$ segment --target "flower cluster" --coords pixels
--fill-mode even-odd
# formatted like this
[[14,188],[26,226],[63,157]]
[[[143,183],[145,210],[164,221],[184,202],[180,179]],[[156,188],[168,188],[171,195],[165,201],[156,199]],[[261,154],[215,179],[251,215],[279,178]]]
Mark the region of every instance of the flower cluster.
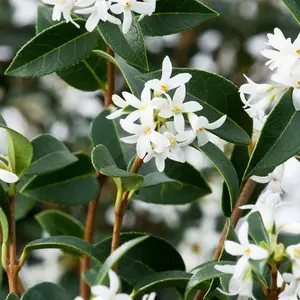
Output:
[[[68,22],[72,22],[75,26],[80,27],[72,18],[71,14],[73,10],[76,14],[89,15],[86,24],[86,29],[89,31],[93,31],[100,21],[107,22],[105,21],[118,25],[122,25],[123,34],[127,34],[132,24],[133,17],[133,13],[137,13],[140,14],[140,19],[147,15],[149,16],[153,14],[156,8],[156,0],[144,0],[140,1],[136,0],[41,0],[46,4],[54,6],[52,18],[55,21],[60,21],[62,17]],[[122,21],[114,15],[123,15]]]
[[[141,94],[141,99],[127,92],[122,93],[123,98],[115,94],[112,99],[115,105],[120,108],[106,117],[109,119],[114,119],[127,114],[126,118],[120,120],[120,125],[124,130],[133,135],[121,138],[121,141],[130,144],[136,144],[137,156],[147,162],[154,158],[156,163],[157,169],[162,172],[165,167],[165,162],[166,158],[183,163],[186,161],[185,154],[187,148],[197,137],[198,141],[198,146],[204,146],[209,140],[209,136],[207,130],[213,130],[222,126],[226,119],[225,115],[211,124],[205,116],[198,116],[194,113],[204,109],[198,101],[185,101],[187,95],[185,84],[191,79],[191,75],[187,73],[178,74],[172,77],[172,65],[170,60],[167,56],[163,62],[162,71],[162,75],[160,79],[153,79],[145,83],[145,86]],[[173,95],[168,92],[175,90]]]
[[268,84],[257,84],[247,77],[246,78],[248,82],[241,86],[240,90],[242,102],[244,103],[246,111],[249,115],[251,117],[261,122],[265,121],[266,117],[271,110],[278,102],[285,91],[289,88],[293,88],[293,103],[296,110],[300,111],[300,34],[292,44],[291,38],[285,38],[280,29],[276,28],[275,27],[274,34],[268,34],[268,44],[272,49],[266,49],[261,52],[263,56],[269,59],[266,64],[267,64],[272,72],[273,72],[271,78],[272,83]]
[[[127,294],[123,293],[118,293],[118,292],[120,288],[120,280],[116,274],[116,273],[110,270],[109,272],[109,276],[110,286],[109,288],[103,285],[92,286],[91,291],[93,296],[92,300],[133,300],[131,296]],[[143,296],[142,300],[155,300],[156,295],[153,291],[153,293],[146,295]],[[74,299],[76,300],[83,300],[83,298],[79,296]]]

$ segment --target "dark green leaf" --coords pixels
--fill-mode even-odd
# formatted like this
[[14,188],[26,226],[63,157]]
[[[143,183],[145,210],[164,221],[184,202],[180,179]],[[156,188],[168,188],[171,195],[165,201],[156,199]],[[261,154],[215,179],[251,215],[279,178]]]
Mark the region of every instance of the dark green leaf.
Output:
[[161,36],[175,33],[187,30],[197,26],[203,22],[219,15],[217,13],[198,1],[196,0],[188,0],[184,1],[180,0],[161,0],[157,2],[157,6],[155,12],[152,16],[148,16],[143,19],[140,23],[143,31],[145,35],[154,36]]
[[44,30],[58,23],[60,22],[54,21],[52,19],[52,15],[53,9],[45,5],[39,5],[37,11],[36,30],[36,34],[38,34]]
[[[251,142],[252,128],[252,121],[243,109],[239,94],[238,89],[234,84],[225,78],[216,74],[210,73],[204,71],[192,69],[174,69],[173,74],[177,74],[185,72],[192,74],[192,78],[187,85],[187,97],[186,101],[190,100],[197,101],[204,107],[201,113],[211,121],[215,121],[216,120],[224,115],[227,115],[227,119],[223,126],[213,131],[214,134],[230,142],[237,144],[242,144],[246,145]],[[142,80],[147,81],[154,78],[161,78],[161,71],[157,71],[151,73],[145,74],[140,77]]]
[[142,185],[143,181],[143,177],[140,175],[134,174],[127,171],[121,170],[123,169],[118,168],[111,155],[107,148],[103,145],[98,145],[93,149],[92,156],[92,162],[96,170],[102,174],[109,177],[113,177],[114,180],[117,186],[120,191],[129,191],[138,189]]
[[299,24],[300,22],[300,2],[297,0],[282,0],[283,3],[287,6],[291,13],[297,21]]
[[36,203],[36,201],[19,193],[17,193],[16,196],[16,208],[15,215],[16,221],[18,221],[24,218],[34,207]]
[[5,300],[19,300],[19,298],[16,294],[12,293],[10,293],[6,298]]
[[152,172],[150,174],[147,164],[143,166],[141,170],[142,174],[146,174],[144,181],[144,187],[139,192],[139,199],[145,202],[161,204],[180,204],[189,203],[195,201],[201,197],[210,193],[211,191],[205,180],[199,172],[187,163],[184,164],[170,160],[166,162],[166,167],[164,173]]
[[72,300],[72,298],[65,290],[58,286],[52,283],[46,282],[37,285],[27,290],[23,296],[22,296],[21,300]]
[[183,299],[187,300],[191,292],[196,289],[202,289],[206,290],[209,286],[212,279],[218,278],[224,276],[226,276],[226,274],[218,271],[215,268],[216,265],[232,265],[235,263],[228,261],[221,261],[219,262],[210,262],[205,264],[201,267],[198,268],[197,271],[192,277],[188,283],[186,289],[185,294],[185,298]]
[[84,227],[81,222],[80,222],[75,218],[69,214],[63,212],[58,210],[46,210],[36,215],[35,218],[47,233],[48,233],[52,236],[65,235],[74,236],[79,238],[83,238],[84,234]]
[[94,175],[94,169],[88,156],[82,153],[77,154],[78,161],[60,170],[47,174],[36,176],[32,179],[19,191],[26,196],[38,201],[56,203],[60,205],[85,205],[94,198],[95,198],[99,190],[99,185],[98,181]]
[[0,221],[2,232],[2,248],[3,246],[3,245],[7,244],[9,235],[9,230],[7,218],[2,208],[0,208]]
[[95,284],[101,284],[105,278],[111,268],[129,251],[136,246],[144,241],[150,237],[148,235],[144,235],[144,236],[133,239],[123,244],[108,257],[100,269],[99,273],[97,275]]
[[97,45],[99,41],[99,34],[97,31],[91,32],[87,32],[84,26],[85,21],[79,20],[76,21],[81,25],[80,29],[76,28],[72,23],[60,23],[44,30],[27,43],[24,47],[22,47],[5,73],[11,76],[25,77],[40,76],[52,73],[63,69],[77,63],[90,54]]
[[[225,216],[230,216],[238,198],[240,191],[239,182],[236,171],[232,164],[221,150],[215,145],[209,142],[205,145],[201,147],[195,147],[200,151],[205,154],[205,155],[212,163],[218,171],[223,177],[227,187],[230,197],[229,202],[223,202],[222,205],[223,212]],[[227,198],[223,199],[227,201]]]
[[251,157],[246,171],[244,177],[247,178],[253,175],[263,175],[272,171],[277,166],[281,164],[291,157],[292,157],[300,151],[300,136],[298,133],[300,126],[300,113],[295,110],[292,100],[292,89],[289,89],[283,96],[279,103],[278,103],[269,116],[262,130],[261,134]]
[[132,294],[133,299],[134,298],[139,294],[141,293],[153,291],[154,289],[161,288],[174,287],[182,289],[186,289],[185,288],[192,275],[188,273],[181,271],[167,271],[165,272],[161,272],[152,274],[143,278],[135,285],[134,290]]
[[249,234],[253,240],[256,244],[260,245],[261,242],[269,243],[269,235],[265,227],[261,216],[259,212],[253,212],[248,216],[249,230]]
[[128,63],[141,68],[148,70],[148,63],[146,53],[146,49],[143,35],[140,26],[135,17],[133,17],[132,25],[128,33],[124,35],[121,29],[118,25],[113,24],[109,22],[103,22],[99,24],[100,33],[105,41],[111,48],[111,49]]

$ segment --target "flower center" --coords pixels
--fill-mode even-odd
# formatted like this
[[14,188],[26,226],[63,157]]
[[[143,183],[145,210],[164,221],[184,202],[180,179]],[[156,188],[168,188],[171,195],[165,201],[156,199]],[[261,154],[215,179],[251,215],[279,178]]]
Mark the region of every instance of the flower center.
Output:
[[299,79],[296,83],[297,88],[300,88],[300,81]]
[[248,256],[251,254],[251,249],[250,248],[246,248],[244,251],[244,254]]
[[294,250],[294,254],[296,258],[300,258],[300,248],[295,248]]
[[128,1],[126,2],[125,3],[125,8],[130,8],[131,7],[131,3]]
[[145,135],[150,133],[151,132],[151,128],[148,126],[143,130],[145,131],[143,131]]
[[142,110],[146,109],[148,106],[148,104],[146,103],[143,104],[142,103],[139,109]]
[[196,254],[199,254],[201,250],[201,248],[199,244],[195,243],[194,243],[190,246],[192,246],[191,249],[192,247],[192,252]]
[[174,137],[170,137],[169,140],[171,147],[174,147],[176,144],[176,139]]
[[168,92],[168,88],[166,84],[162,84],[161,87],[161,88],[164,92]]
[[173,107],[173,112],[177,114],[182,112],[182,108],[180,106],[176,105]]
[[277,178],[273,178],[273,182],[277,182],[279,180]]
[[299,56],[300,54],[300,49],[296,50],[296,52]]
[[204,127],[200,127],[198,130],[200,132],[202,132],[206,129]]

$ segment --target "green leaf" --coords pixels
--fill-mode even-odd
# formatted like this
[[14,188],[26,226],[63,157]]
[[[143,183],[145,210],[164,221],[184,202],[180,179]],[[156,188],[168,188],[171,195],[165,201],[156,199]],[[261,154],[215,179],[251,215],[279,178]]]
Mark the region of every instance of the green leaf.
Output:
[[150,237],[148,235],[144,235],[144,236],[133,239],[123,244],[106,259],[99,272],[97,275],[95,284],[101,284],[105,278],[109,271],[121,258],[123,256],[130,250]]
[[183,271],[168,271],[164,272],[161,272],[152,274],[143,278],[135,285],[134,290],[131,295],[134,298],[141,293],[148,292],[152,291],[156,289],[174,287],[182,289],[186,289],[185,288],[192,275]]
[[210,193],[211,191],[205,180],[199,172],[186,162],[185,164],[168,160],[166,163],[166,167],[164,173],[154,172],[149,171],[147,163],[141,169],[141,173],[146,174],[143,187],[139,192],[139,199],[145,202],[160,204],[183,204],[195,201],[201,197]]
[[8,295],[7,296],[5,300],[19,300],[19,298],[16,294],[12,293],[11,293]]
[[52,17],[53,9],[45,5],[39,5],[37,9],[37,14],[36,25],[35,30],[36,28],[36,34],[38,34],[44,30],[60,22],[54,21],[53,22]]
[[292,157],[300,151],[300,136],[298,133],[300,126],[300,113],[295,110],[292,100],[292,89],[289,89],[283,96],[279,103],[274,108],[265,123],[258,141],[252,154],[247,168],[244,177],[247,178],[253,175],[263,175],[273,171],[275,167],[283,163],[287,160]]
[[16,202],[15,215],[16,221],[18,221],[24,218],[34,207],[36,203],[36,201],[19,193],[17,193],[16,196]]
[[282,1],[287,7],[298,23],[300,23],[300,2],[297,0],[282,0]]
[[127,171],[121,170],[123,169],[118,168],[112,157],[110,153],[106,147],[102,145],[97,145],[92,152],[92,162],[96,170],[102,174],[108,177],[112,177],[114,180],[118,188],[123,192],[137,189],[142,185],[143,181],[143,177],[140,175],[134,174]]
[[90,54],[97,45],[99,41],[99,34],[97,31],[91,32],[86,31],[83,20],[76,20],[80,26],[80,30],[70,23],[60,23],[46,29],[37,35],[20,49],[13,61],[6,71],[6,74],[12,76],[25,77],[40,76],[52,73],[63,69],[77,63]]
[[46,174],[36,176],[28,181],[20,191],[24,195],[37,201],[55,203],[61,205],[68,205],[72,206],[77,205],[86,205],[90,201],[96,197],[99,191],[99,185],[98,181],[94,175],[94,169],[88,156],[82,153],[77,154],[78,161],[62,169]]
[[175,33],[184,31],[192,28],[197,26],[203,22],[212,18],[218,16],[218,13],[209,8],[197,0],[189,0],[185,1],[179,0],[162,0],[157,2],[157,6],[155,11],[152,16],[145,16],[140,23],[144,34],[151,36],[161,36]]
[[109,113],[106,109],[96,117],[92,123],[91,134],[94,148],[95,147],[100,144],[104,145],[109,151],[113,159],[118,167],[126,170],[128,163],[135,153],[135,147],[121,142],[120,139],[124,133],[119,124],[116,120],[109,120],[105,118]]
[[2,117],[0,121],[0,128],[6,129],[7,136],[7,140],[8,156],[13,172],[20,177],[21,173],[30,165],[32,159],[33,153],[33,149],[30,143],[27,139],[17,132],[7,127]]
[[[216,74],[211,73],[200,70],[190,69],[173,69],[173,75],[186,72],[192,74],[192,79],[187,84],[187,94],[186,101],[198,101],[203,107],[201,114],[208,118],[210,122],[214,121],[227,114],[227,121],[219,128],[211,132],[225,140],[237,144],[246,145],[251,142],[252,128],[252,121],[243,109],[239,94],[238,89],[234,84],[225,78]],[[161,71],[157,71],[150,73],[139,76],[144,82],[154,78],[161,78]]]
[[253,240],[256,244],[260,245],[261,242],[265,242],[265,243],[269,244],[269,235],[265,227],[261,216],[259,212],[254,212],[250,214],[247,219],[249,224],[249,234]]
[[0,221],[2,232],[2,248],[3,246],[3,245],[7,244],[9,235],[9,228],[7,218],[2,208],[0,208]]
[[[149,235],[149,238],[132,249],[123,256],[118,263],[118,275],[132,286],[136,285],[140,279],[156,272],[161,272],[173,270],[180,270],[184,271],[185,269],[184,263],[180,255],[171,244],[159,237]],[[95,251],[97,254],[99,259],[103,261],[110,255],[111,245],[111,237],[95,245]],[[141,233],[121,233],[121,245],[133,239],[143,236],[145,235]],[[168,259],[164,258],[168,257]]]
[[127,62],[132,65],[139,67],[146,70],[149,68],[146,53],[146,49],[143,34],[140,27],[139,23],[134,16],[133,18],[132,25],[128,33],[124,35],[122,32],[121,27],[118,26],[109,22],[102,22],[99,24],[99,28],[101,35],[106,43],[110,46],[112,50]]
[[222,203],[222,209],[225,216],[229,217],[237,201],[240,192],[239,183],[238,177],[235,169],[232,164],[221,150],[217,146],[210,142],[205,145],[201,147],[195,147],[205,155],[211,162],[222,176],[226,184],[230,197],[228,200],[226,197]]
[[219,262],[210,262],[202,265],[202,267],[199,267],[196,272],[191,278],[187,285],[185,292],[185,296],[184,298],[185,300],[189,299],[190,292],[191,293],[196,289],[201,289],[206,290],[209,286],[212,279],[215,279],[226,275],[227,274],[217,271],[215,268],[216,265],[232,265],[235,263],[228,261],[221,261]]
[[45,282],[34,286],[26,291],[22,297],[21,300],[67,300],[72,300],[72,297],[63,289],[57,285],[47,282]]
[[140,97],[141,93],[143,89],[144,85],[138,78],[142,73],[133,67],[128,64],[122,59],[119,57],[115,58],[109,55],[105,52],[100,50],[94,50],[93,53],[108,60],[118,67],[118,68],[121,72],[128,86],[132,93],[138,97]]
[[69,214],[63,212],[58,210],[46,210],[36,215],[35,214],[35,218],[47,233],[48,233],[52,236],[64,235],[75,236],[73,237],[83,238],[84,234],[84,227],[81,222]]

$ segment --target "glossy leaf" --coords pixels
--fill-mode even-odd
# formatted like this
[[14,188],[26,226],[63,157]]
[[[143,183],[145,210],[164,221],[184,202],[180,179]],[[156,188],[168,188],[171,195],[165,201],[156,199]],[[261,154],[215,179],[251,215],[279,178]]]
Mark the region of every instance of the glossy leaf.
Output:
[[36,215],[35,214],[35,218],[47,233],[52,236],[64,235],[75,236],[73,237],[83,238],[84,234],[84,227],[81,222],[69,214],[63,212],[58,210],[46,210]]
[[[173,69],[173,75],[185,72],[192,74],[192,78],[187,85],[187,94],[186,101],[197,101],[204,107],[200,114],[207,117],[210,122],[214,121],[227,114],[227,120],[221,127],[213,131],[214,134],[232,143],[246,145],[251,142],[252,128],[252,121],[243,109],[239,94],[238,89],[234,84],[225,78],[216,74],[194,69]],[[157,71],[151,73],[145,74],[140,77],[144,82],[154,78],[161,78],[161,71]]]
[[140,243],[141,243],[150,237],[147,235],[143,235],[145,236],[138,237],[127,242],[123,244],[108,257],[100,269],[99,273],[97,275],[95,284],[101,284],[105,278],[109,271],[121,258],[123,256],[129,251]]
[[300,23],[300,4],[298,0],[282,0],[282,1],[287,7],[298,23]]
[[54,21],[52,19],[53,8],[52,10],[49,6],[43,5],[39,5],[37,9],[37,16],[35,30],[36,28],[36,34],[38,34],[44,30],[54,25],[59,23],[60,22]]
[[134,290],[132,293],[132,297],[134,298],[141,293],[147,293],[159,288],[165,288],[174,287],[182,289],[186,289],[185,288],[192,275],[188,273],[181,271],[168,271],[164,272],[161,272],[150,275],[143,278],[135,285]]
[[52,73],[63,69],[77,63],[90,54],[97,45],[99,41],[99,33],[96,31],[89,33],[84,27],[84,20],[76,20],[81,26],[80,30],[72,24],[63,22],[46,29],[37,35],[20,49],[13,61],[6,71],[6,74],[12,76],[25,77],[40,76]]
[[7,296],[5,300],[19,300],[20,299],[16,294],[12,293],[11,293],[8,295]]
[[134,16],[133,18],[132,25],[128,33],[124,35],[122,32],[121,27],[118,26],[109,22],[103,22],[99,24],[99,28],[101,35],[106,43],[111,47],[111,49],[128,63],[135,66],[148,70],[148,63],[146,53],[146,49],[143,34],[140,27],[139,23]]
[[235,263],[228,261],[222,261],[220,262],[210,262],[202,265],[202,267],[199,267],[196,272],[191,278],[187,285],[185,292],[185,296],[184,298],[185,300],[189,299],[189,296],[192,291],[196,289],[202,289],[206,290],[209,286],[212,279],[218,278],[226,275],[227,274],[217,271],[215,268],[216,265],[226,265],[230,264],[232,265]]
[[128,191],[137,189],[142,185],[143,181],[143,176],[135,174],[123,170],[119,168],[114,161],[107,148],[103,145],[98,145],[93,149],[92,156],[92,162],[96,170],[102,174],[108,177],[112,177],[114,180],[118,188],[122,191]]
[[300,112],[295,111],[292,100],[292,89],[289,89],[283,96],[279,103],[274,108],[268,118],[262,130],[260,137],[252,154],[247,168],[244,177],[247,178],[253,175],[265,175],[270,172],[276,167],[295,155],[300,151],[300,136],[298,133],[300,126]]
[[269,235],[265,227],[261,216],[259,212],[254,212],[250,214],[247,219],[249,224],[249,234],[255,243],[259,245],[262,242],[269,243]]
[[153,15],[145,17],[140,23],[144,34],[151,36],[161,36],[175,33],[187,30],[197,26],[203,22],[219,15],[217,13],[203,4],[196,0],[190,0],[186,1],[178,0],[161,0],[157,2],[157,6],[155,11]]
[[225,198],[222,204],[222,209],[225,216],[230,216],[238,198],[240,192],[239,183],[238,177],[235,169],[232,164],[221,150],[217,146],[210,142],[205,145],[201,147],[195,147],[200,151],[208,158],[222,176],[225,182],[230,196],[229,199]]
[[141,173],[146,174],[144,181],[144,187],[139,192],[139,199],[145,202],[161,204],[183,204],[195,201],[201,197],[210,193],[211,191],[205,180],[199,172],[190,165],[186,163],[184,164],[169,160],[166,163],[166,167],[164,173],[154,172],[149,172],[148,165],[146,164],[142,166]]
[[20,192],[26,196],[38,201],[55,203],[61,205],[85,205],[95,198],[99,190],[99,182],[93,174],[94,170],[89,157],[82,153],[77,154],[78,161],[62,169],[46,174],[37,176],[28,181]]
[[2,248],[6,243],[7,245],[9,234],[9,228],[7,218],[2,208],[0,208],[0,221],[2,232]]
[[72,298],[64,289],[53,283],[48,282],[44,282],[34,286],[27,290],[22,297],[21,300],[69,300],[73,300]]
[[17,193],[16,196],[16,202],[15,215],[16,221],[18,221],[22,219],[35,207],[36,203],[36,201],[19,193]]

